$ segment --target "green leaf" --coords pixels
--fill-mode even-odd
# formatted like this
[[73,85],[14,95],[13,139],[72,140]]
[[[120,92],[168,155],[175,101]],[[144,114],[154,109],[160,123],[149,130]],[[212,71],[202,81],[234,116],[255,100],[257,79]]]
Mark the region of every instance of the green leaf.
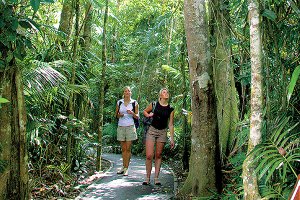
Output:
[[8,0],[8,3],[12,4],[16,4],[19,3],[19,0]]
[[19,24],[17,19],[14,18],[11,23],[11,24],[10,28],[14,31],[17,29]]
[[285,119],[280,122],[279,127],[271,137],[271,140],[276,141],[277,141],[281,134],[281,132],[285,126],[288,122],[290,118],[291,117],[286,117]]
[[32,49],[32,45],[31,40],[27,39],[24,40],[26,46],[30,49]]
[[275,171],[279,166],[279,165],[284,162],[280,161],[278,162],[277,162],[270,167],[272,168],[269,168],[267,178],[266,176],[265,183],[269,182],[268,181],[271,177]]
[[294,88],[296,84],[300,74],[300,66],[297,66],[294,71],[292,75],[292,77],[288,87],[288,91],[287,100],[289,101],[291,97],[294,90]]
[[276,15],[273,11],[267,9],[266,8],[263,12],[262,16],[264,16],[273,21],[275,20],[277,16]]
[[2,18],[1,20],[0,18],[0,29],[4,27],[5,27],[5,23]]
[[40,4],[40,0],[30,0],[31,7],[33,8],[34,12],[38,12],[37,11],[39,8]]
[[291,3],[290,4],[293,10],[299,15],[300,15],[300,11],[297,6],[294,2],[294,1],[291,0],[287,2]]
[[[292,135],[288,136],[288,135],[294,128],[298,126],[299,123],[295,123],[295,124],[281,134],[281,137],[279,137],[276,143],[278,146],[283,147],[284,147],[287,141],[287,139],[291,138],[295,135]],[[284,138],[285,138],[284,140],[283,138]],[[283,140],[282,142],[282,138]]]
[[253,161],[253,163],[258,162],[258,160],[262,157],[264,157],[268,155],[273,155],[271,154],[276,155],[278,152],[278,150],[274,148],[270,150],[262,151],[260,154],[256,155],[255,156],[255,157]]
[[7,36],[7,41],[12,41],[12,42],[16,41],[16,33],[12,32]]
[[49,3],[54,3],[54,0],[43,0],[40,2]]
[[259,179],[261,179],[267,172],[272,173],[274,172],[270,172],[268,171],[272,168],[270,167],[275,165],[276,167],[280,166],[278,165],[284,160],[280,158],[276,158],[269,161],[269,162],[262,166],[263,167],[260,173],[259,174]]
[[20,19],[19,22],[20,26],[26,29],[28,28],[32,28],[32,26],[30,22],[28,21],[26,20],[28,19]]
[[7,99],[0,97],[0,103],[8,103],[9,101]]
[[[263,170],[263,169],[266,165],[266,164],[270,162],[270,157],[266,157],[264,158],[263,158],[256,168],[255,171],[255,173],[260,173],[258,172]],[[273,159],[272,157],[273,160],[277,159],[277,157],[275,153],[270,155],[275,155]]]
[[8,52],[6,59],[6,63],[9,63],[13,58],[13,52],[9,51]]
[[5,68],[5,62],[2,60],[0,60],[0,71],[4,70]]

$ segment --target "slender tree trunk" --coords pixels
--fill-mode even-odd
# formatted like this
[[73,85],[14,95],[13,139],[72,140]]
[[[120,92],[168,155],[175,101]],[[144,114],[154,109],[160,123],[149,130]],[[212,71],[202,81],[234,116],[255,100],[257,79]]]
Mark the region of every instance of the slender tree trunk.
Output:
[[[183,130],[183,153],[182,158],[183,168],[184,170],[188,170],[189,168],[190,148],[190,135],[188,131],[188,122],[187,124],[188,113],[185,113],[181,116],[183,116],[182,130]],[[186,84],[187,80],[185,69],[186,69],[186,58],[187,54],[185,50],[186,48],[186,40],[184,36],[182,40],[181,53],[181,57],[180,68],[181,74],[183,78],[183,86],[182,90],[183,98],[183,102],[182,109],[187,110],[187,94],[188,88]]]
[[[118,31],[117,29],[118,25],[114,25],[113,30],[113,34],[111,48],[111,62],[114,63],[117,61],[116,58],[116,50],[118,49],[116,49],[118,37]],[[116,15],[118,16],[119,11],[120,7],[120,0],[117,0],[117,6],[116,13],[117,11]]]
[[106,4],[105,11],[103,27],[103,33],[102,44],[103,42],[102,49],[102,67],[101,82],[99,92],[99,116],[98,135],[98,139],[97,158],[97,166],[96,164],[97,171],[101,170],[101,164],[102,144],[102,140],[103,122],[103,118],[104,98],[104,89],[106,82],[105,78],[106,74],[107,61],[106,50],[106,32],[108,13],[108,0],[106,0]]
[[[250,132],[248,144],[248,154],[253,150],[253,148],[261,142],[262,115],[262,109],[263,105],[262,97],[263,99],[262,82],[262,69],[261,56],[262,52],[260,27],[259,4],[257,0],[249,0],[249,4],[248,8],[249,10],[250,32],[250,43],[251,65],[251,105],[250,128]],[[243,164],[243,171],[242,178],[243,176],[244,196],[244,200],[257,200],[261,199],[259,191],[257,176],[254,171],[256,167],[252,164],[253,158],[252,154],[247,156]]]
[[[80,36],[79,42],[79,46],[82,50],[77,54],[79,55],[81,60],[81,65],[79,66],[84,66],[88,71],[92,68],[88,67],[90,64],[89,59],[90,61],[90,50],[92,38],[92,34],[93,14],[93,7],[91,3],[86,3],[84,20],[82,25],[83,27],[83,34],[81,38]],[[88,112],[89,107],[91,106],[88,95],[85,91],[79,95],[76,95],[77,97],[75,101],[77,105],[75,111],[76,117],[81,120],[84,118],[88,118],[90,112]],[[90,75],[91,72],[86,73]],[[88,79],[91,77],[85,77]],[[79,33],[81,29],[82,28],[80,28]]]
[[229,5],[224,5],[218,0],[212,0],[210,8],[212,9],[211,13],[212,21],[211,26],[214,39],[217,43],[212,47],[214,53],[213,60],[214,78],[215,88],[215,92],[217,100],[217,112],[218,120],[219,136],[219,140],[221,148],[221,155],[228,155],[233,143],[234,134],[236,130],[236,124],[239,120],[238,109],[238,97],[235,85],[233,69],[230,63],[231,54],[230,50],[230,46],[226,45],[229,39],[229,17],[229,13],[227,9],[220,9]]
[[28,167],[27,169],[28,161],[26,142],[26,112],[24,100],[23,87],[21,74],[14,61],[12,61],[13,65],[9,66],[9,70],[0,72],[0,86],[1,84],[0,96],[9,100],[10,102],[2,105],[0,109],[0,161],[4,162],[5,164],[4,172],[0,174],[0,199],[16,199],[24,200],[29,199],[28,176]]
[[[170,65],[170,61],[171,47],[173,31],[174,21],[174,17],[171,17],[170,24],[169,32],[168,37],[168,46],[166,59],[167,61],[167,65]],[[171,9],[174,10],[174,7]]]
[[191,145],[191,151],[189,175],[181,191],[184,194],[189,194],[196,196],[206,197],[217,191],[217,171],[219,170],[217,166],[217,160],[219,157],[217,154],[217,127],[215,103],[212,78],[213,74],[210,59],[209,34],[205,0],[185,0],[184,3],[185,29],[187,40],[187,45],[189,61],[190,81],[192,94],[192,110],[193,116],[192,120]]
[[81,44],[81,46],[86,54],[87,54],[90,48],[92,35],[91,35],[93,19],[93,8],[91,4],[92,3],[87,3],[85,10],[85,17],[83,33]]
[[[80,14],[79,7],[79,2],[77,2],[75,6],[76,17],[75,26],[75,37],[73,43],[73,61],[71,79],[70,84],[73,85],[75,85],[76,73],[77,49],[78,45],[79,27],[79,12]],[[71,167],[72,163],[72,156],[73,152],[72,151],[74,144],[74,138],[73,131],[74,131],[71,127],[69,131],[68,129],[67,144],[67,162]],[[68,111],[71,116],[75,117],[74,109],[75,99],[74,94],[72,91],[69,98],[69,106]],[[68,172],[70,173],[70,169],[72,168],[69,168]]]

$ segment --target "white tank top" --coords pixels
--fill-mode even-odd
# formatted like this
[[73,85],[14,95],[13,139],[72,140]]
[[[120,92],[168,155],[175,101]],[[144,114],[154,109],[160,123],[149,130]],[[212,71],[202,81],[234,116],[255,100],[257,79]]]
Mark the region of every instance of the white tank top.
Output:
[[133,110],[133,102],[135,101],[135,105],[139,105],[138,104],[136,100],[132,99],[130,99],[130,101],[127,106],[125,106],[124,101],[124,99],[119,99],[117,103],[117,106],[119,106],[119,102],[122,102],[120,106],[119,111],[120,114],[124,114],[124,116],[119,118],[118,122],[118,126],[129,126],[134,125],[134,122],[132,114],[128,114],[127,111],[128,110],[134,111]]

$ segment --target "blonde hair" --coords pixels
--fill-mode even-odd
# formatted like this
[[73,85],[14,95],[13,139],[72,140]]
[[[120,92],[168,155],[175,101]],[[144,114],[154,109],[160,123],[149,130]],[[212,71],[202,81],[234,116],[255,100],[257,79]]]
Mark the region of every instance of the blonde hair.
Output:
[[159,98],[158,98],[160,101],[160,96],[165,89],[169,94],[169,90],[166,88],[162,88],[159,92]]
[[131,90],[130,86],[125,86],[123,89],[123,99],[124,97],[124,92],[127,88],[130,92],[131,94]]
[[127,89],[131,91],[131,90],[130,86],[126,86],[123,88],[123,92]]

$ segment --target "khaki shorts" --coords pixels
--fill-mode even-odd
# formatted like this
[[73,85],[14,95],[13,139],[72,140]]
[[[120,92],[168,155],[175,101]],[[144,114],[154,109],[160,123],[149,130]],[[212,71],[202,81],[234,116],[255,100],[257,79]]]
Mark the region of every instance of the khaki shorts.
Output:
[[151,140],[155,142],[155,141],[158,142],[166,142],[167,140],[167,129],[163,129],[161,130],[157,129],[152,126],[150,126],[146,135],[146,140]]
[[131,126],[118,126],[117,131],[117,140],[120,141],[132,141],[137,139],[137,135],[135,126],[133,125]]

